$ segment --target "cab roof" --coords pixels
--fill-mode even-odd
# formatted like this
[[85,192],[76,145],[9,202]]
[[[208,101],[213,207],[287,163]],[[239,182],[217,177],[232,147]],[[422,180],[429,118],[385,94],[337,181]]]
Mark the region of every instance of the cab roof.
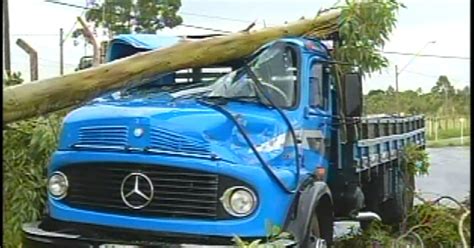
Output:
[[[202,39],[214,36],[219,36],[219,34],[213,34],[194,36],[175,36],[167,35],[145,34],[123,34],[115,37],[110,41],[106,57],[107,62],[133,55],[135,53],[158,49],[171,46],[183,41],[188,40]],[[315,52],[326,56],[328,55],[329,49],[320,40],[312,38],[294,36],[296,37],[286,37],[278,40],[292,43],[301,47],[305,52]],[[266,45],[272,44],[272,42]]]

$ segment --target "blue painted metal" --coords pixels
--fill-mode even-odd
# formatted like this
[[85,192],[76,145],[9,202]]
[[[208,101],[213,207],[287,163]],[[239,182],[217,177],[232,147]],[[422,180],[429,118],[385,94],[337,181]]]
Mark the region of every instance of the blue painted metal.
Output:
[[[251,216],[239,219],[211,221],[207,220],[134,217],[70,207],[60,200],[48,199],[50,215],[59,220],[137,229],[223,236],[231,237],[236,234],[242,237],[265,236],[267,221],[282,226],[295,195],[285,192],[263,168],[232,122],[214,109],[205,106],[194,99],[181,99],[171,101],[172,97],[165,92],[142,97],[111,97],[93,101],[69,113],[65,119],[58,148],[54,154],[48,171],[49,175],[67,164],[86,162],[131,162],[157,165],[161,164],[204,171],[236,178],[254,186],[260,204]],[[303,166],[299,180],[295,176],[295,163],[292,143],[287,140],[288,129],[278,112],[255,103],[229,102],[225,108],[236,116],[267,163],[271,165],[279,179],[287,185],[299,184],[320,166],[330,170],[328,160],[323,152],[311,149],[304,142],[300,148],[303,155]],[[300,56],[300,92],[296,108],[284,110],[299,137],[303,140],[309,135],[320,135],[322,139],[329,139],[333,122],[331,109],[335,92],[328,87],[329,105],[327,109],[313,109],[319,116],[308,116],[310,66],[314,62],[330,60],[326,47],[317,40],[293,37],[278,40],[297,45]],[[404,134],[369,140],[360,140],[355,147],[354,160],[361,170],[374,166],[388,159],[394,159],[391,155],[398,143],[409,138],[424,145],[423,129]],[[152,35],[123,35],[114,39],[108,55],[109,60],[119,59],[129,53],[165,47],[180,41],[177,37],[159,37]],[[144,133],[136,135],[136,129],[141,129]],[[272,46],[272,42],[263,47]]]
[[[58,169],[66,164],[95,161],[108,162],[124,162],[165,164],[182,168],[190,168],[235,177],[252,185],[257,191],[259,202],[258,208],[251,216],[241,219],[217,221],[203,220],[133,217],[87,210],[72,208],[59,201],[49,198],[48,201],[51,217],[66,221],[113,226],[118,227],[157,231],[182,232],[193,234],[231,236],[236,233],[242,236],[265,236],[265,226],[266,220],[276,224],[282,225],[294,195],[288,195],[281,188],[271,185],[271,179],[260,166],[241,164],[234,164],[223,161],[214,161],[173,156],[165,156],[136,153],[109,153],[97,151],[85,151],[79,152],[71,150],[69,151],[58,151],[54,154],[50,168],[50,172]],[[291,183],[292,175],[286,168],[275,168],[278,175],[287,183]]]
[[149,34],[123,34],[115,37],[109,42],[109,46],[106,57],[106,61],[112,61],[130,55],[134,54],[141,51],[145,51],[168,47],[174,45],[182,40],[182,38],[174,36],[165,36]]
[[[167,47],[174,45],[183,40],[182,38],[174,36],[167,36],[148,34],[123,34],[117,36],[109,42],[108,50],[106,54],[106,61],[108,62],[130,56],[139,52],[143,52]],[[157,75],[153,78],[149,84],[152,85],[168,84],[175,80],[175,74],[173,73],[162,75]]]

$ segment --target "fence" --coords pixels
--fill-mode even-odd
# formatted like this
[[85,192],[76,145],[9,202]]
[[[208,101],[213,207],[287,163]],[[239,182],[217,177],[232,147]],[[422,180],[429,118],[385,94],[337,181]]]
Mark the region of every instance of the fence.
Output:
[[425,117],[426,125],[425,124],[427,138],[433,140],[453,138],[470,135],[470,127],[471,123],[470,120],[470,116],[445,117],[438,117]]

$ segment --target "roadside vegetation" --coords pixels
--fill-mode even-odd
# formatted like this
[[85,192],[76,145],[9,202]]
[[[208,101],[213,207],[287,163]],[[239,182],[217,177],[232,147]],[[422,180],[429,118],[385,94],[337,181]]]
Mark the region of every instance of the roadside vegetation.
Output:
[[[449,197],[441,197],[432,201],[423,200],[423,203],[415,206],[413,210],[410,212],[406,221],[406,227],[398,231],[389,226],[384,225],[380,223],[373,223],[367,230],[362,233],[356,230],[339,239],[336,243],[335,248],[374,247],[394,247],[398,248],[413,247],[450,247],[454,248],[461,247],[471,247],[470,236],[471,231],[470,216],[470,200],[459,202]],[[449,201],[455,205],[442,204]]]
[[[337,237],[333,248],[380,248],[385,247],[396,248],[417,247],[415,248],[432,247],[455,248],[461,247],[464,248],[471,247],[470,198],[469,194],[464,201],[459,201],[449,196],[442,196],[433,200],[428,200],[424,199],[420,196],[421,192],[411,189],[406,190],[412,190],[416,199],[420,201],[408,214],[404,221],[397,226],[393,226],[385,225],[380,222],[372,222],[366,230],[362,231],[358,228],[352,228],[348,233],[341,237]],[[235,243],[242,248],[267,248],[272,247],[276,248],[285,247],[281,244],[291,238],[290,234],[282,232],[278,227],[269,228],[268,238],[264,240],[257,240],[244,242],[239,237],[235,238]],[[405,160],[407,163],[409,173],[419,176],[428,174],[430,166],[428,155],[426,151],[416,149],[414,146],[407,146],[405,150]]]
[[[51,155],[56,147],[58,135],[62,118],[58,115],[54,114],[46,118],[42,117],[14,123],[3,128],[3,200],[4,204],[3,209],[4,218],[3,225],[3,243],[5,247],[19,247],[21,243],[21,224],[30,221],[39,220],[43,212],[46,198],[46,175],[47,165]],[[19,84],[23,82],[19,73],[13,73],[9,79],[4,81],[4,85],[12,85]]]
[[[51,154],[55,150],[60,129],[63,113],[57,113],[46,116],[17,122],[3,127],[3,168],[4,172],[3,195],[4,206],[3,237],[5,247],[21,247],[21,223],[39,220],[44,210],[46,195],[46,175],[47,167]],[[421,247],[453,247],[460,245],[466,247],[470,246],[470,222],[466,220],[470,213],[470,199],[462,203],[456,201],[448,197],[444,197],[435,201],[429,201],[419,198],[422,203],[415,207],[400,230],[394,230],[390,227],[375,222],[366,232],[361,234],[356,230],[337,241],[336,247],[373,247],[377,244],[381,247],[398,247],[393,245],[411,242]],[[454,89],[446,76],[440,76],[431,91],[424,93],[421,89],[414,91],[410,90],[399,93],[399,109],[394,108],[396,94],[393,88],[389,87],[386,91],[382,90],[372,90],[365,97],[365,114],[404,112],[406,114],[424,114],[428,116],[469,116],[470,110],[470,89],[468,85],[463,89]],[[366,68],[369,72],[387,66],[387,61],[374,55],[372,44],[368,39],[363,45],[371,52],[369,57],[361,47],[363,58],[372,61],[373,56],[379,60]],[[123,27],[109,22],[110,15],[96,15],[92,10],[88,15],[88,20],[95,20],[100,26]],[[438,133],[438,139],[459,137],[459,131],[455,128],[451,130],[447,129]],[[22,83],[21,74],[13,73],[11,77],[3,82],[3,87]],[[277,227],[270,231],[270,240],[276,241],[288,238],[287,234],[281,232]],[[248,243],[240,242],[237,238],[236,242],[243,247],[256,247],[266,241],[261,240]],[[166,26],[172,27],[181,23],[181,19],[173,13],[171,20]],[[179,1],[170,1],[173,12],[180,7]],[[140,26],[141,30],[157,29],[153,26]],[[448,201],[455,202],[455,206],[446,206],[442,204]],[[111,33],[124,33],[122,29],[111,29]],[[347,56],[352,51],[348,50],[341,57]],[[467,126],[464,135],[470,135]],[[470,139],[465,139],[466,144],[470,144]],[[128,19],[125,15],[119,21]],[[439,145],[445,144],[438,141]],[[457,144],[449,142],[447,144]]]
[[[470,196],[467,197],[464,201],[460,202],[448,196],[443,196],[431,201],[427,201],[417,196],[422,203],[414,207],[409,213],[404,223],[401,223],[399,228],[395,228],[378,222],[374,222],[363,232],[359,229],[353,228],[348,233],[341,237],[335,238],[334,248],[380,248],[384,247],[395,248],[402,248],[413,247],[417,248],[430,247],[456,248],[460,247],[465,248],[471,247]],[[239,248],[282,248],[291,239],[291,235],[287,233],[274,231],[268,233],[268,238],[263,240],[261,239],[246,242],[237,237],[233,240]],[[277,227],[273,230],[279,230]]]
[[[399,105],[392,103],[396,102],[397,95],[393,87],[389,86],[387,90],[373,90],[364,96],[364,112],[367,114],[378,114],[382,113],[393,114],[400,112],[406,115],[416,115],[421,114],[425,115],[426,123],[425,122],[426,129],[427,147],[467,146],[470,146],[470,86],[467,86],[462,89],[455,89],[452,85],[447,76],[441,75],[429,92],[423,92],[420,87],[416,91],[408,90],[399,92]],[[461,144],[461,134],[464,138]]]
[[382,113],[393,114],[399,112],[409,115],[423,114],[428,117],[448,118],[457,117],[464,117],[466,118],[470,116],[470,86],[466,86],[462,89],[455,89],[449,80],[447,76],[440,75],[438,79],[433,81],[434,85],[429,92],[425,92],[420,88],[413,90],[400,91],[398,95],[399,106],[393,103],[397,102],[397,94],[393,87],[389,86],[387,90],[371,90],[364,98],[364,112],[367,114],[378,114]]

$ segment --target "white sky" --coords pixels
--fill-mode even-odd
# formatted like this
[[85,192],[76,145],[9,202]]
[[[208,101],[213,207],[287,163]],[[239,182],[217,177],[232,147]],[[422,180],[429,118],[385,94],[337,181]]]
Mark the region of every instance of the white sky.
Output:
[[[408,7],[400,11],[397,26],[384,50],[391,51],[415,53],[424,47],[421,54],[452,55],[466,57],[470,57],[470,0],[406,0],[402,2]],[[10,0],[11,63],[13,71],[21,71],[25,79],[29,80],[29,71],[28,56],[15,43],[18,38],[22,38],[39,52],[39,78],[46,78],[59,75],[59,29],[63,27],[65,35],[71,30],[77,18],[84,11],[74,8],[45,2],[41,0]],[[281,24],[286,21],[293,21],[303,16],[310,18],[321,8],[330,7],[335,0],[227,0],[182,0],[181,15],[185,24],[207,27],[224,30],[235,31],[243,29],[254,20],[258,20],[256,28],[263,27],[264,22],[268,26]],[[470,60],[444,59],[425,57],[416,57],[399,77],[399,86],[401,90],[422,88],[425,93],[434,85],[439,75],[446,75],[457,89],[470,84]],[[390,62],[389,68],[364,80],[364,92],[374,89],[386,89],[390,85],[394,85],[394,65],[398,65],[400,70],[411,60],[413,56],[387,55]],[[72,72],[85,52],[91,54],[91,48],[85,49],[83,43],[75,46],[72,38],[68,38],[65,44],[64,51],[65,73]],[[172,34],[205,34],[211,31],[181,27],[170,30],[164,30],[163,33]],[[242,20],[248,20],[248,24],[243,22],[209,18],[191,15],[192,13],[197,14],[223,17]],[[61,0],[68,3],[85,6],[87,0]],[[429,41],[436,41],[436,43],[425,46]]]

